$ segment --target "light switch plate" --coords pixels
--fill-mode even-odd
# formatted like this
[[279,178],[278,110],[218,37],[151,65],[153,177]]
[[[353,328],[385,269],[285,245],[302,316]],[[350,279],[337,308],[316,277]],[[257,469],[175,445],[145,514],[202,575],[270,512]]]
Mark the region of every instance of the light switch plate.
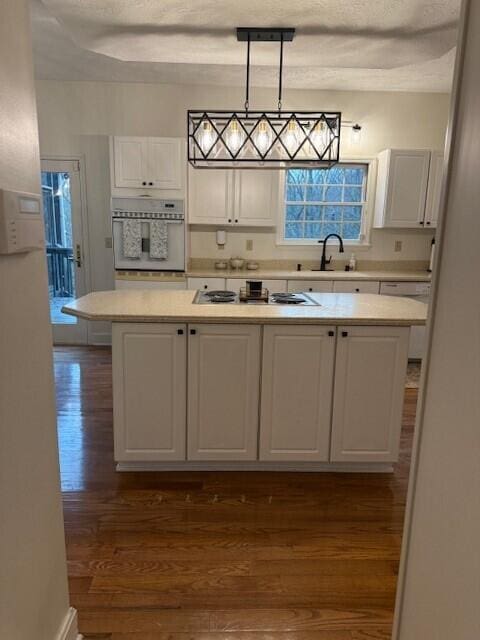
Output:
[[394,246],[394,251],[397,252],[401,252],[402,250],[402,241],[400,240],[396,240]]
[[248,251],[252,251],[253,249],[253,240],[251,239],[247,239],[246,242],[246,250]]

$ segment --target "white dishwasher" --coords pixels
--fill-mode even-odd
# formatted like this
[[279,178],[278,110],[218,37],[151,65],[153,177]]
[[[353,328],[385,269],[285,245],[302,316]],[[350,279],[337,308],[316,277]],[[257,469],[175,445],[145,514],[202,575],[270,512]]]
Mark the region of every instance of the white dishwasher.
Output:
[[[428,305],[431,285],[430,282],[416,282],[393,281],[389,282],[382,282],[380,285],[380,295],[386,295],[399,296],[411,298],[424,303]],[[409,350],[408,355],[409,359],[422,359],[424,354],[425,344],[426,330],[424,326],[411,326]]]

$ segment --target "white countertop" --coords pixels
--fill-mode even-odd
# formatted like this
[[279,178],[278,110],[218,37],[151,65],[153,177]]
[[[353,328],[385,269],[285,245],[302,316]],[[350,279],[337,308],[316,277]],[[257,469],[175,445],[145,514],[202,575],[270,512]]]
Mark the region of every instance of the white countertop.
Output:
[[292,270],[267,270],[263,269],[253,270],[234,270],[198,269],[187,271],[187,277],[195,277],[208,278],[212,277],[223,278],[264,279],[309,280],[331,280],[364,281],[368,280],[379,281],[422,281],[426,282],[431,280],[431,273],[426,271],[391,271],[387,270],[365,271],[343,271],[339,270],[325,271],[320,271],[304,270],[300,271]]
[[65,306],[62,310],[67,314],[90,320],[121,322],[182,322],[215,323],[300,324],[375,325],[408,326],[425,324],[427,313],[427,304],[406,298],[373,294],[319,293],[308,293],[321,306],[303,306],[248,304],[216,304],[206,305],[192,304],[196,291],[117,290],[91,293]]

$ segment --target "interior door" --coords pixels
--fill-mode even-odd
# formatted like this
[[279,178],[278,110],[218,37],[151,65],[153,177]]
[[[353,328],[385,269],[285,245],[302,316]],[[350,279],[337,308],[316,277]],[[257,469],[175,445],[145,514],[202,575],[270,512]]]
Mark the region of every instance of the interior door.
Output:
[[87,325],[86,321],[61,313],[62,306],[86,293],[85,259],[80,176],[80,167],[78,160],[41,160],[41,176],[46,243],[46,251],[51,320],[53,327],[53,343],[82,344],[87,342]]

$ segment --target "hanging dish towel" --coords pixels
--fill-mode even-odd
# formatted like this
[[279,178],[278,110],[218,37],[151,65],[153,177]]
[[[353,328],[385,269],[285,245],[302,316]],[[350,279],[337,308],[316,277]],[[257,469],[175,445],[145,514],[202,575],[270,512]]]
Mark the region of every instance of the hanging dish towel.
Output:
[[153,259],[166,260],[168,257],[168,222],[161,220],[152,220],[150,223],[150,258]]
[[140,259],[142,252],[141,221],[137,220],[123,220],[122,223],[123,249],[123,255],[125,258],[136,259]]

